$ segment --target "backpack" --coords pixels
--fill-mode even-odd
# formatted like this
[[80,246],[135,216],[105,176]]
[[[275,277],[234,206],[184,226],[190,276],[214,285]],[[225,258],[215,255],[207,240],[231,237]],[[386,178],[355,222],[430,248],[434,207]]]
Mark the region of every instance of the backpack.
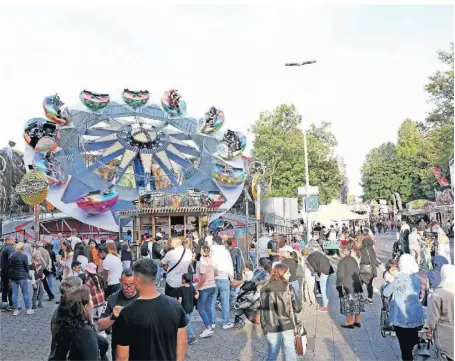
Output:
[[155,259],[161,259],[164,257],[161,255],[162,245],[157,242],[154,242],[152,246],[152,258]]
[[149,241],[144,241],[141,246],[140,251],[142,257],[147,257],[149,254]]

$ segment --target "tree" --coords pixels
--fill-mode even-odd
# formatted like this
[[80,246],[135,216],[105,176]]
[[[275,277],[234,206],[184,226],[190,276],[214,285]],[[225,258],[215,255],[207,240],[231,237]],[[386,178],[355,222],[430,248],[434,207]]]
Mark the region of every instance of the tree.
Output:
[[399,192],[404,201],[408,201],[421,198],[434,199],[434,190],[440,188],[432,172],[432,167],[440,167],[444,174],[449,177],[449,163],[454,154],[454,110],[453,106],[454,94],[454,61],[453,42],[451,48],[450,52],[438,52],[439,59],[445,64],[449,65],[449,69],[444,71],[438,71],[429,78],[429,82],[425,88],[430,94],[430,102],[436,106],[428,116],[425,123],[417,123],[409,119],[404,120],[399,129],[397,144],[388,143],[374,149],[367,155],[362,168],[362,184],[366,199],[390,197],[393,192]]
[[371,150],[367,155],[361,170],[362,175],[361,180],[365,198],[367,199],[384,198],[389,199],[394,192],[399,192],[401,183],[400,176],[398,172],[399,167],[396,147],[392,142],[382,144],[378,147]]
[[435,109],[429,114],[426,120],[429,126],[441,126],[451,124],[454,122],[454,65],[454,44],[451,43],[449,52],[442,51],[438,51],[438,57],[441,62],[449,66],[449,69],[442,71],[437,71],[436,73],[429,77],[429,82],[425,88],[430,95],[430,99],[429,101],[435,105]]
[[267,111],[260,114],[259,119],[252,125],[251,130],[254,136],[252,154],[254,159],[265,162],[266,168],[265,176],[267,180],[269,196],[279,196],[288,197],[296,194],[297,187],[304,182],[304,167],[303,134],[299,127],[302,120],[301,116],[296,110],[294,105],[287,105],[283,104],[274,109],[272,112]]
[[[254,137],[252,154],[254,159],[265,163],[266,167],[265,176],[268,186],[268,197],[297,197],[297,187],[305,185],[305,164],[303,140],[303,132],[300,128],[302,117],[296,110],[295,106],[283,104],[271,111],[262,112],[250,129]],[[310,184],[319,186],[320,191],[319,200],[321,204],[328,203],[338,195],[340,179],[333,148],[337,145],[336,138],[330,130],[330,123],[324,122],[319,126],[312,124],[308,133],[308,151]]]

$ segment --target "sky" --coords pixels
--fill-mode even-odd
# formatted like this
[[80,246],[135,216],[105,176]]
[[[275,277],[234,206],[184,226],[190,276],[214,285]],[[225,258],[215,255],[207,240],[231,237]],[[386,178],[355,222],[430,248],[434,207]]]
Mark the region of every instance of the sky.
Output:
[[[0,33],[5,35],[0,43],[0,98],[3,104],[0,137],[0,148],[13,140],[23,149],[23,126],[29,118],[43,117],[42,102],[44,97],[57,92],[65,103],[71,106],[79,103],[79,92],[84,89],[111,94],[112,100],[120,100],[123,88],[148,89],[151,93],[151,102],[159,104],[162,92],[176,87],[187,102],[189,116],[200,117],[212,104],[224,110],[226,117],[226,128],[246,132],[262,111],[272,110],[281,103],[294,103],[303,117],[303,128],[312,122],[330,121],[339,144],[336,152],[346,161],[350,193],[360,195],[360,169],[365,156],[371,148],[388,141],[396,141],[397,128],[405,118],[422,121],[430,108],[424,87],[432,73],[442,67],[437,58],[437,49],[448,49],[453,38],[454,14],[452,5],[388,6],[359,5],[321,6],[173,5],[120,5],[78,6],[77,2],[72,4],[3,6],[0,15]],[[284,62],[316,60],[316,64],[298,68],[286,68]]]

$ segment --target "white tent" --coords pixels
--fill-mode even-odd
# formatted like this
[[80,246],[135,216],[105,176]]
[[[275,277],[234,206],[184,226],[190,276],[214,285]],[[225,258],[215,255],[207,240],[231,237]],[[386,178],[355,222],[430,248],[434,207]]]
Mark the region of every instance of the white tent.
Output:
[[354,220],[367,219],[369,215],[365,214],[361,215],[350,211],[347,206],[337,201],[333,201],[328,205],[320,205],[318,212],[311,212],[309,215],[309,222],[318,221],[343,221]]

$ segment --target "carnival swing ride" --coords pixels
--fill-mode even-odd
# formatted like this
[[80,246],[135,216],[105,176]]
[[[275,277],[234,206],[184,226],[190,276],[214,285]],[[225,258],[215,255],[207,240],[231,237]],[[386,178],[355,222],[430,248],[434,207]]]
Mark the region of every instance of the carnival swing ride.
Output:
[[[246,136],[239,132],[228,130],[223,134],[221,130],[225,122],[224,111],[213,106],[199,119],[185,117],[187,106],[179,91],[175,89],[164,92],[161,98],[161,106],[149,103],[151,96],[147,90],[135,91],[124,88],[119,102],[111,100],[110,95],[83,90],[79,95],[82,105],[69,109],[56,94],[44,98],[43,107],[46,118],[33,118],[26,122],[23,135],[27,144],[24,154],[24,161],[28,170],[39,171],[46,177],[48,188],[46,200],[66,214],[82,222],[111,231],[119,231],[119,218],[129,216],[136,217],[143,214],[156,214],[160,215],[173,213],[207,215],[215,216],[231,208],[240,195],[247,176],[244,161],[240,156],[246,148]],[[154,215],[151,221],[155,227]]]

